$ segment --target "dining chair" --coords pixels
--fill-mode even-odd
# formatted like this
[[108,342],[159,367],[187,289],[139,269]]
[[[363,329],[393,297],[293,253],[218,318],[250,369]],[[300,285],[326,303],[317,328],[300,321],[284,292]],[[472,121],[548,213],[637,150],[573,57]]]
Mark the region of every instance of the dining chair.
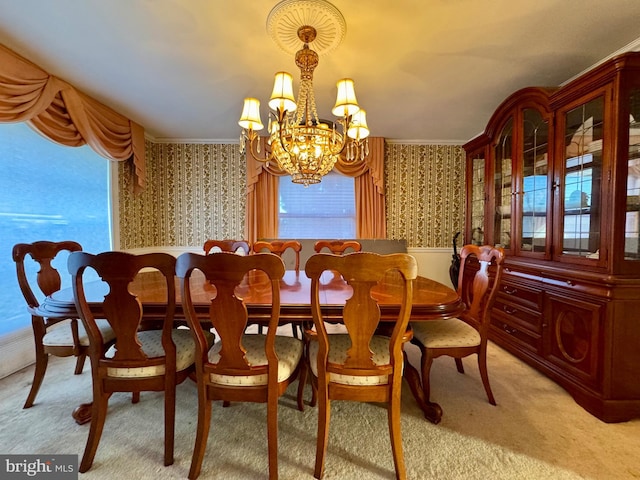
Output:
[[[282,258],[287,250],[292,250],[295,255],[295,271],[299,274],[300,260],[300,253],[302,249],[302,246],[300,242],[296,240],[289,240],[285,241],[277,240],[271,241],[258,241],[254,243],[252,247],[254,253],[259,253],[266,251],[276,254]],[[294,337],[298,338],[302,338],[302,329],[301,325],[297,325],[293,322],[291,325]],[[261,334],[263,330],[262,325],[259,325],[258,330]]]
[[351,252],[360,252],[362,248],[360,242],[353,240],[317,240],[314,245],[314,251],[317,253],[321,253],[324,249],[328,249],[332,254],[344,254],[348,249],[350,253]]
[[225,252],[232,252],[241,255],[247,255],[251,252],[251,248],[249,242],[242,240],[237,240],[227,239],[223,240],[209,239],[205,241],[203,248],[206,255],[220,251]]
[[[26,401],[23,408],[30,408],[34,403],[47,369],[49,355],[62,357],[73,356],[77,357],[74,374],[81,374],[89,346],[89,338],[82,323],[76,318],[55,318],[40,310],[39,300],[56,292],[61,289],[61,275],[51,262],[62,259],[62,255],[58,256],[62,251],[68,253],[82,250],[81,245],[74,241],[38,241],[30,244],[24,243],[17,244],[13,247],[12,256],[16,266],[18,283],[27,305],[27,310],[31,315],[35,346],[35,367],[33,381]],[[98,320],[97,325],[106,343],[110,341],[116,336],[106,320]],[[26,273],[30,270],[25,264],[25,260],[28,255],[39,267],[35,280]]]
[[259,253],[265,251],[273,253],[281,257],[288,250],[292,250],[295,255],[295,271],[298,272],[300,267],[300,253],[302,249],[302,246],[300,242],[296,240],[287,240],[285,241],[277,240],[271,241],[258,241],[254,243],[252,247],[254,253]]
[[420,348],[423,391],[426,399],[430,399],[430,371],[434,359],[441,356],[454,357],[458,373],[464,373],[462,358],[477,353],[479,371],[490,404],[496,404],[489,382],[486,357],[488,331],[490,326],[490,312],[498,290],[502,274],[504,259],[504,249],[490,246],[464,245],[460,252],[460,263],[457,290],[465,304],[465,311],[456,318],[423,322],[412,322],[414,334],[412,342]]
[[[404,358],[403,346],[412,336],[408,329],[414,284],[418,272],[416,259],[409,254],[399,253],[384,255],[364,252],[341,255],[321,253],[310,256],[304,270],[311,281],[311,305],[315,331],[308,331],[309,339],[306,355],[311,372],[312,384],[318,395],[318,428],[314,477],[320,479],[323,474],[328,440],[331,400],[349,400],[386,403],[391,442],[396,478],[401,479],[407,478],[402,445],[400,418],[402,375]],[[352,289],[352,294],[344,303],[342,317],[347,333],[328,333],[320,306],[321,278],[324,272],[329,270],[339,273]],[[376,333],[382,325],[379,301],[383,296],[377,289],[378,283],[383,282],[387,275],[398,275],[402,280],[402,302],[393,323],[389,323],[390,336]],[[299,400],[303,390],[299,387],[298,394]]]
[[[190,480],[199,477],[206,448],[211,420],[212,401],[234,402],[239,401],[267,403],[267,419],[269,471],[269,479],[276,479],[278,475],[277,455],[278,451],[278,399],[297,377],[303,350],[302,341],[293,337],[276,335],[280,310],[280,280],[284,277],[285,268],[281,258],[271,253],[260,253],[243,257],[224,252],[214,255],[203,256],[191,253],[182,254],[177,260],[176,273],[179,278],[183,308],[190,328],[196,343],[196,372],[198,396],[198,423],[195,443],[189,475]],[[265,275],[265,290],[271,293],[271,304],[268,310],[268,328],[266,334],[247,334],[248,312],[238,289],[246,277],[251,275]],[[197,316],[191,297],[192,274],[194,270],[200,270],[215,289],[215,296],[211,300],[209,319],[219,338],[210,350],[203,336],[202,319]]]
[[[74,252],[69,256],[68,265],[77,309],[89,336],[89,354],[92,370],[93,395],[90,430],[79,470],[84,473],[91,468],[105,424],[109,399],[113,392],[133,392],[133,403],[137,403],[141,391],[164,391],[165,405],[164,412],[165,434],[164,465],[171,465],[174,460],[174,442],[176,385],[182,382],[193,371],[196,349],[190,330],[174,328],[175,298],[175,257],[165,253],[154,253],[135,255],[123,252],[106,252],[95,255],[83,252]],[[149,316],[139,299],[128,290],[128,286],[143,268],[146,272],[154,271],[161,279],[158,284],[164,298],[151,317],[162,322],[161,329],[143,330],[143,320]],[[84,281],[88,268],[94,270],[106,285],[103,292],[98,293],[100,310],[115,332],[115,342],[112,346],[106,343],[98,328],[94,314],[95,302],[90,306],[86,293],[89,283]],[[212,334],[203,341],[212,341]]]

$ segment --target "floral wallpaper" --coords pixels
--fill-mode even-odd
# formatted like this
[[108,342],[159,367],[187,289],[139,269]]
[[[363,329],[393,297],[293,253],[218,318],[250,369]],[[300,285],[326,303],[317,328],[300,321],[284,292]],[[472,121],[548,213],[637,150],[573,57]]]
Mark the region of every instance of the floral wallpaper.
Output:
[[132,176],[128,166],[121,165],[119,172],[120,244],[122,249],[153,246],[200,246],[209,238],[242,238],[244,230],[246,183],[245,163],[241,158],[237,144],[172,144],[146,142],[147,188],[139,195],[132,194]]
[[464,230],[465,188],[465,154],[462,146],[387,144],[385,150],[385,169],[387,236],[391,239],[406,238],[408,247],[449,247],[453,236],[456,232]]
[[[133,195],[131,166],[125,162],[119,164],[119,209],[120,249],[155,246],[200,246],[208,238],[244,238],[244,227],[246,182],[245,163],[237,144],[157,143],[146,141],[147,187],[141,194]],[[461,146],[387,144],[385,150],[385,182],[387,198],[387,234],[389,239],[406,239],[408,247],[449,247],[454,233],[464,228],[464,152]]]

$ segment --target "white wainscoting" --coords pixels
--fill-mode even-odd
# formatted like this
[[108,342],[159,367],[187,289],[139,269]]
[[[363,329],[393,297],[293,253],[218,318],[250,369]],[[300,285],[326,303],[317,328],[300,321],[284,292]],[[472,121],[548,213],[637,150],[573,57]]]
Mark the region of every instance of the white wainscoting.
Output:
[[428,278],[432,279],[448,286],[452,286],[449,275],[449,270],[452,258],[452,249],[444,248],[408,248],[408,253],[412,254],[416,259],[418,263],[419,275]]
[[35,352],[32,327],[30,326],[5,334],[0,337],[0,378],[3,378],[29,365],[35,363]]

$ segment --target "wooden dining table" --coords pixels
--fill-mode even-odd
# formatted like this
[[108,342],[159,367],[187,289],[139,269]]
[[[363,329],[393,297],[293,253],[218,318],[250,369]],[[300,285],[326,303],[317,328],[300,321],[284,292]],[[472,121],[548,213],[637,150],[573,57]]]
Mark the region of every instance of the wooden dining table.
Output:
[[[436,281],[423,277],[418,277],[414,289],[411,318],[413,322],[450,318],[459,315],[465,306],[455,290]],[[280,324],[312,322],[310,299],[311,280],[303,272],[291,270],[286,272],[280,283]],[[236,290],[236,295],[245,301],[251,323],[266,323],[270,313],[271,295],[269,281],[263,273],[255,271],[248,274]],[[130,286],[130,291],[136,295],[144,307],[144,320],[150,322],[164,320],[163,296],[165,296],[162,276],[157,272],[141,272]],[[351,295],[351,287],[338,275],[328,271],[322,275],[320,288],[321,308],[326,320],[340,323],[345,300]],[[379,304],[383,324],[395,321],[400,305],[402,288],[397,274],[389,274],[371,292]],[[404,376],[416,401],[427,419],[437,424],[442,416],[442,408],[424,396],[419,373],[409,362],[405,354]],[[39,308],[42,316],[72,318],[77,317],[72,288],[65,288],[44,299]],[[199,271],[194,271],[191,282],[191,292],[196,313],[208,320],[208,311],[211,299],[215,296],[216,290]],[[101,313],[101,303],[109,288],[100,280],[85,283],[85,294],[95,315],[99,317]],[[74,417],[78,423],[86,423],[91,413],[86,403],[84,408],[78,407],[74,413]],[[176,279],[177,304],[175,317],[178,322],[185,320],[177,277]]]

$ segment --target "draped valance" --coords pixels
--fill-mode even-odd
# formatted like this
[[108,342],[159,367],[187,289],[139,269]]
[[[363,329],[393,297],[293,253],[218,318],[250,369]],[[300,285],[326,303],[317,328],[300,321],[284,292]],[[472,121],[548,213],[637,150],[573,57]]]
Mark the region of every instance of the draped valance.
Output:
[[[334,167],[340,173],[355,178],[356,222],[356,237],[361,238],[386,238],[384,175],[384,137],[369,137],[369,154],[365,159],[352,162],[340,159]],[[248,150],[246,154],[247,176],[247,220],[245,238],[253,242],[261,238],[278,238],[278,176],[287,175],[278,166],[275,161],[267,163],[254,160]],[[260,151],[267,149],[266,137],[260,137]]]
[[101,156],[114,161],[125,161],[131,159],[134,167],[135,187],[137,192],[145,187],[145,153],[144,128],[92,98],[82,93],[66,82],[48,73],[4,46],[0,44],[0,122],[26,122],[46,137],[62,145],[75,146],[88,145]]

